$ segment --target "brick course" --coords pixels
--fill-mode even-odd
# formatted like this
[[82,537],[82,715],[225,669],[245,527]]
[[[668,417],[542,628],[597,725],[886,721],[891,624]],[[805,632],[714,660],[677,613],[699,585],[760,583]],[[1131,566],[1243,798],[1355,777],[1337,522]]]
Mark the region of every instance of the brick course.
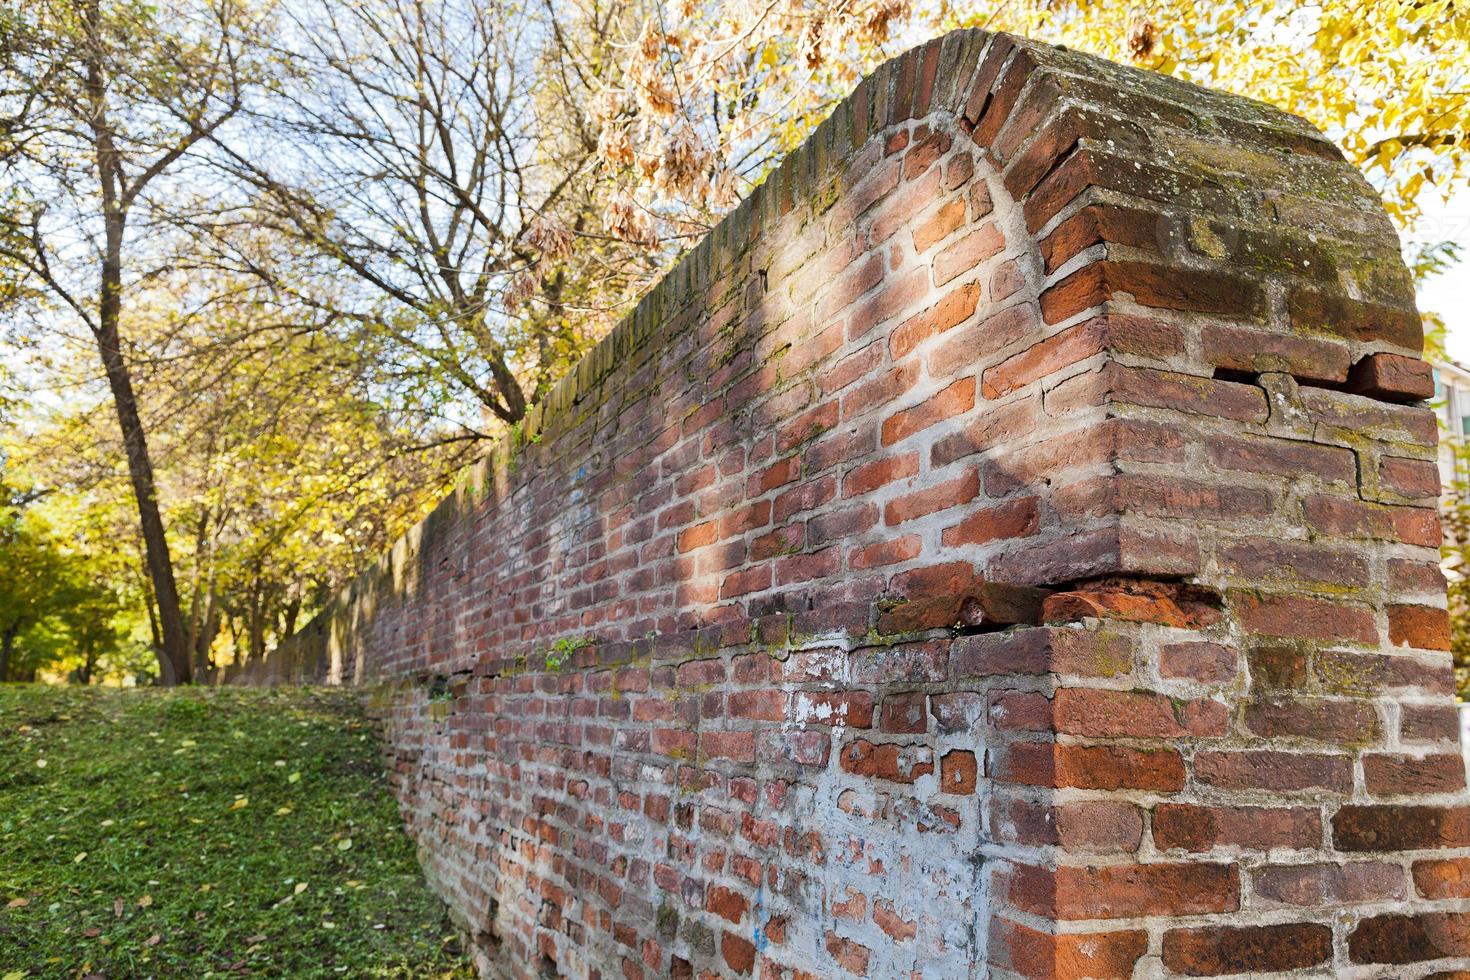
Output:
[[1142,977],[1252,973],[1416,977],[1470,971],[1470,817],[1451,698],[1432,464],[1436,447],[1411,286],[1393,229],[1369,186],[1313,128],[1266,106],[1008,36],[965,30],[885,64],[672,272],[433,513],[304,630],[241,680],[362,684],[383,724],[390,776],[429,877],[463,926],[488,977]]

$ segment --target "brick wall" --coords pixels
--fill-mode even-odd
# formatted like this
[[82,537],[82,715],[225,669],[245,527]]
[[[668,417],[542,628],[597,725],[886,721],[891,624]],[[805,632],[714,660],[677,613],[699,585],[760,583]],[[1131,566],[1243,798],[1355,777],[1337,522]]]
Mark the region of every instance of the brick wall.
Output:
[[1317,131],[1266,106],[1003,35],[961,31],[886,64],[660,285],[433,515],[248,679],[364,684],[383,720],[392,778],[430,878],[463,922],[489,977],[1116,977],[1292,972],[1360,976],[1465,976],[1470,969],[1470,816],[1458,747],[1437,547],[1435,429],[1411,285],[1376,195]]

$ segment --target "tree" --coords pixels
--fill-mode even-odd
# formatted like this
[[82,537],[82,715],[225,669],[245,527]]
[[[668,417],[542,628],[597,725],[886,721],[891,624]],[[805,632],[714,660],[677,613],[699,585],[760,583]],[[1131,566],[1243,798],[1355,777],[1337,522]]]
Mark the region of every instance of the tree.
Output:
[[191,667],[167,537],[158,504],[157,480],[123,333],[126,300],[149,269],[138,270],[141,240],[161,238],[180,190],[171,179],[201,142],[218,133],[239,111],[250,77],[246,47],[249,24],[239,3],[222,0],[173,5],[165,17],[158,8],[125,0],[41,0],[3,12],[5,45],[0,81],[10,133],[1,162],[22,199],[11,202],[0,227],[0,257],[21,268],[58,308],[55,313],[86,325],[107,380],[127,462],[159,625],[161,670],[167,683],[188,683]]
[[[485,435],[484,419],[512,425],[523,416],[529,403],[585,346],[570,319],[527,331],[506,297],[530,274],[538,254],[560,257],[572,241],[565,213],[586,211],[590,201],[577,185],[596,149],[591,137],[551,139],[537,114],[538,55],[545,23],[538,8],[500,0],[368,0],[350,5],[314,0],[295,7],[278,52],[287,75],[252,111],[253,141],[222,140],[239,176],[255,191],[251,221],[294,238],[307,249],[290,273],[260,260],[234,238],[221,237],[220,260],[263,277],[312,308],[328,312],[392,364],[377,376],[380,383],[412,391],[473,435]],[[293,147],[290,155],[251,152],[266,134]],[[483,412],[484,420],[464,410],[466,401]]]
[[[195,678],[206,680],[219,665],[263,656],[271,642],[289,634],[347,578],[422,515],[465,460],[462,442],[438,446],[438,432],[415,427],[408,417],[373,399],[372,385],[362,379],[357,354],[347,343],[279,304],[252,280],[237,280],[186,262],[135,293],[129,320],[140,413],[151,434],[162,513],[179,586],[186,642]],[[11,441],[12,466],[46,491],[56,524],[95,553],[112,554],[111,580],[129,583],[142,545],[124,517],[128,488],[115,433],[95,404],[79,394],[47,416],[32,411],[26,436]],[[77,344],[53,350],[48,383],[75,393],[87,393],[88,351]],[[146,617],[157,637],[157,606],[142,580],[128,592],[140,620]]]

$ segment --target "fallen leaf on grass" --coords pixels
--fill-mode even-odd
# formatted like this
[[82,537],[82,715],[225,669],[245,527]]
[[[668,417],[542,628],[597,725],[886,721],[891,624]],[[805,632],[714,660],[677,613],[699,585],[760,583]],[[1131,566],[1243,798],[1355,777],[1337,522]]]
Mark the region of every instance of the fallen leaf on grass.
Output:
[[248,944],[255,944],[264,942],[268,937],[262,934],[258,934],[256,935],[248,936],[243,940]]
[[298,895],[302,893],[308,889],[309,885],[307,882],[298,882],[294,887],[293,894]]
[[154,902],[150,894],[145,894],[137,900],[137,907],[144,908],[150,907]]
[[125,907],[125,901],[121,898],[115,898],[113,905],[113,910],[116,918],[120,918],[123,916]]
[[86,938],[97,938],[101,933],[101,929],[94,927],[84,929],[82,935]]
[[343,851],[350,850],[353,846],[353,842],[351,838],[345,838],[337,843],[337,849]]
[[242,809],[249,805],[249,801],[247,797],[239,797],[230,805],[229,810],[233,811]]
[[28,899],[19,897],[13,899],[8,902],[6,907],[9,909],[23,908],[30,904]]
[[79,853],[74,857],[73,861],[78,864],[85,860],[89,853],[84,851]]
[[161,933],[154,933],[144,941],[143,945],[150,948],[158,945],[162,939]]

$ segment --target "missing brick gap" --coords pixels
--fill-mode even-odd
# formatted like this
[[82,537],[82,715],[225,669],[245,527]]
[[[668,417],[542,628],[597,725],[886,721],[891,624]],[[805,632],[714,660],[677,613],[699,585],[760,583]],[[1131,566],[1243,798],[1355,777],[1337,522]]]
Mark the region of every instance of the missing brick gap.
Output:
[[[1394,399],[1354,390],[1354,386],[1348,381],[1340,381],[1283,372],[1268,372],[1286,374],[1300,387],[1344,392],[1356,394],[1389,404],[1402,403],[1402,399]],[[1211,377],[1215,380],[1247,384],[1262,387],[1260,379],[1263,373],[1222,367],[1216,367]]]
[[1260,373],[1221,367],[1217,367],[1213,373],[1212,378],[1216,380],[1260,386]]
[[1085,618],[1095,618],[1152,623],[1175,627],[1196,629],[1210,626],[1221,619],[1224,600],[1218,590],[1183,581],[1153,577],[1109,576],[1076,582],[1051,596],[1044,603],[1042,617],[1045,623],[1075,622]]

